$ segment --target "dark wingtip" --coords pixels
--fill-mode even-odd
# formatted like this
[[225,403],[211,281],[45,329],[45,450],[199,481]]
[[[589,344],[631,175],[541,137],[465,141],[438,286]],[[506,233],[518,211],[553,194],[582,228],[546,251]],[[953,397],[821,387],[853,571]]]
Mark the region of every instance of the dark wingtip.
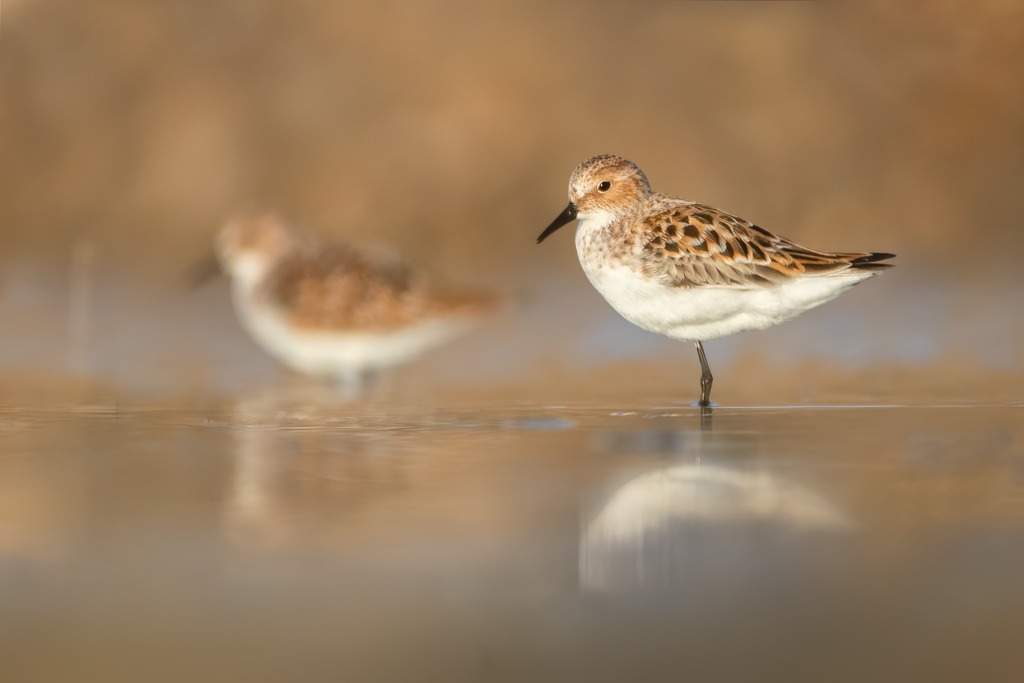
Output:
[[868,254],[857,258],[851,261],[851,267],[858,270],[867,271],[881,271],[893,267],[894,264],[881,262],[895,257],[895,254],[879,252]]
[[853,260],[851,263],[855,265],[873,263],[890,259],[895,258],[896,255],[891,253],[875,252],[877,253],[871,253]]

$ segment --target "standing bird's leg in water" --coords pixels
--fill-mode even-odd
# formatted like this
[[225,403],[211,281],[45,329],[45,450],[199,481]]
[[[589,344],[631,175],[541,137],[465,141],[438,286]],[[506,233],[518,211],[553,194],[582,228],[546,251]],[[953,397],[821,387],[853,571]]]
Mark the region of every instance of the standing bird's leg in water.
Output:
[[701,342],[697,341],[695,342],[701,366],[701,377],[700,381],[701,387],[701,398],[698,404],[702,407],[710,407],[710,393],[713,381],[713,377]]

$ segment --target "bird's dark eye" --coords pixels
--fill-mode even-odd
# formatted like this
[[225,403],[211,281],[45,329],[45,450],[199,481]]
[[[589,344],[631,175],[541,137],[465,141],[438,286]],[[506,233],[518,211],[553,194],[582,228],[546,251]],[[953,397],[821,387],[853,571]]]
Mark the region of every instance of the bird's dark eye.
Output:
[[611,186],[611,181],[602,181],[598,186],[598,191],[603,193],[609,190]]

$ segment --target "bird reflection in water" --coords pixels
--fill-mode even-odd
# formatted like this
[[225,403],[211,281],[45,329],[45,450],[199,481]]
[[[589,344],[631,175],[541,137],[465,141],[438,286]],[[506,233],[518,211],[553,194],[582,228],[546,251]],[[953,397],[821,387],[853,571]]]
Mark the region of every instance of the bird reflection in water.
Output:
[[[605,446],[618,446],[620,451],[650,452],[652,445],[668,446],[675,464],[660,467],[632,478],[584,515],[579,552],[579,578],[584,590],[613,591],[663,587],[698,572],[724,572],[762,564],[768,556],[792,555],[793,544],[809,543],[851,531],[855,524],[835,503],[805,485],[760,468],[734,449],[724,456],[728,435],[699,432],[648,430],[605,440]],[[706,453],[712,443],[715,451]]]
[[301,386],[293,393],[258,395],[236,403],[229,422],[231,474],[224,501],[224,534],[236,545],[256,550],[278,550],[334,537],[344,525],[345,514],[382,488],[393,486],[404,477],[404,470],[393,465],[374,440],[352,430],[347,421],[329,421],[338,403],[316,403],[329,388]]

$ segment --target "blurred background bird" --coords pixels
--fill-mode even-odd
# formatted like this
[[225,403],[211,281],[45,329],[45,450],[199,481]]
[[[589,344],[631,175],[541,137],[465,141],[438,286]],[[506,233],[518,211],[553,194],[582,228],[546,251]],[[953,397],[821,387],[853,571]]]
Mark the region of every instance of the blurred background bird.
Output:
[[364,390],[377,371],[406,362],[466,332],[498,308],[499,296],[489,291],[442,285],[397,260],[372,257],[344,244],[321,245],[304,237],[276,214],[240,216],[227,222],[216,237],[214,248],[219,267],[230,278],[234,308],[243,327],[264,350],[295,371],[336,381],[348,395]]

